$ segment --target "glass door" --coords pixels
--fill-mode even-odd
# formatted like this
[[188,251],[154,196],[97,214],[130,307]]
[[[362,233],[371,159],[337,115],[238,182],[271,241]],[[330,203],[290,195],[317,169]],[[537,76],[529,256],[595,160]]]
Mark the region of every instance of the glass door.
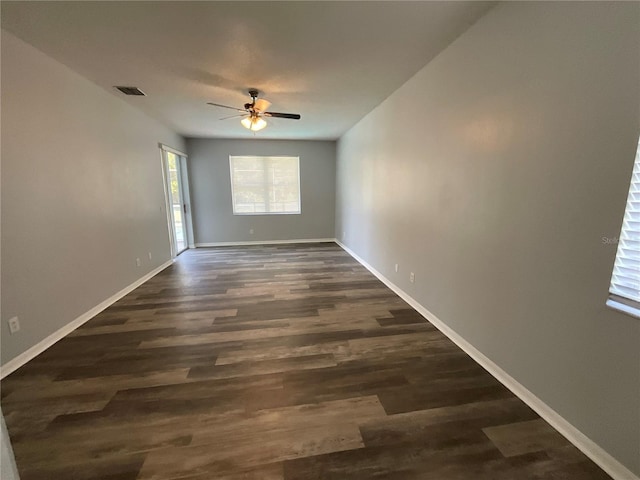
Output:
[[181,170],[180,166],[181,164],[180,157],[174,153],[169,151],[164,151],[165,161],[165,171],[169,213],[173,255],[176,256],[187,248],[186,225],[185,219],[186,207],[182,185]]

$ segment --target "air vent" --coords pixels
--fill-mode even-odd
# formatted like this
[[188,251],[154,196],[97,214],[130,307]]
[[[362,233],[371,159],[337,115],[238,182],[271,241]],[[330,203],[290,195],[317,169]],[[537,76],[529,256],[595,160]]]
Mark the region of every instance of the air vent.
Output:
[[122,86],[115,86],[117,89],[126,95],[142,96],[146,96],[146,94],[136,87]]

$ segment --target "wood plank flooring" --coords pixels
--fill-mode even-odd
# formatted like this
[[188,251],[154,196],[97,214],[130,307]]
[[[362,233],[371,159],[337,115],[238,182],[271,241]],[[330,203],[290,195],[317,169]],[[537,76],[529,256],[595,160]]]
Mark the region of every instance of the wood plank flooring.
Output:
[[200,249],[182,254],[178,261],[1,382],[2,404],[22,479],[185,480],[332,480],[367,479],[500,480],[605,479],[609,477],[403,301],[333,243]]

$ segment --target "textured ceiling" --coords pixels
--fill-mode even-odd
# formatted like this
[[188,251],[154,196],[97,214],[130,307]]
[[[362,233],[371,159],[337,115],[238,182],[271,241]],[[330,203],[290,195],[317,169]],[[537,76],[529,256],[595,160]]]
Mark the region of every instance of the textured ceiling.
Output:
[[[240,106],[248,100],[247,87],[257,87],[272,104],[272,111],[300,113],[302,120],[270,119],[268,127],[256,135],[261,138],[304,139],[336,139],[431,60],[491,7],[491,2],[365,2],[181,2],[47,2],[12,2],[2,1],[2,27],[185,136],[239,138],[253,136],[235,119],[219,121],[234,111],[206,106],[207,101]],[[147,97],[127,97],[113,89],[114,85],[136,85],[146,93]]]

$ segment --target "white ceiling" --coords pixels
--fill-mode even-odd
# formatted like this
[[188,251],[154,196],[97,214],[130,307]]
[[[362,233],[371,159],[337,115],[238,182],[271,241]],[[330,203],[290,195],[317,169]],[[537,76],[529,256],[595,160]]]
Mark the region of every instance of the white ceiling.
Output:
[[[181,2],[150,1],[136,2],[15,2],[1,1],[2,27],[185,136],[202,137],[249,138],[253,135],[241,126],[238,119],[218,120],[234,111],[206,106],[207,100],[239,107],[248,100],[247,87],[257,87],[272,104],[270,111],[301,113],[302,120],[269,119],[269,126],[256,135],[261,138],[305,139],[336,139],[431,60],[491,7],[491,2],[356,1],[352,2]],[[138,86],[147,97],[127,97],[112,89],[114,85]]]

